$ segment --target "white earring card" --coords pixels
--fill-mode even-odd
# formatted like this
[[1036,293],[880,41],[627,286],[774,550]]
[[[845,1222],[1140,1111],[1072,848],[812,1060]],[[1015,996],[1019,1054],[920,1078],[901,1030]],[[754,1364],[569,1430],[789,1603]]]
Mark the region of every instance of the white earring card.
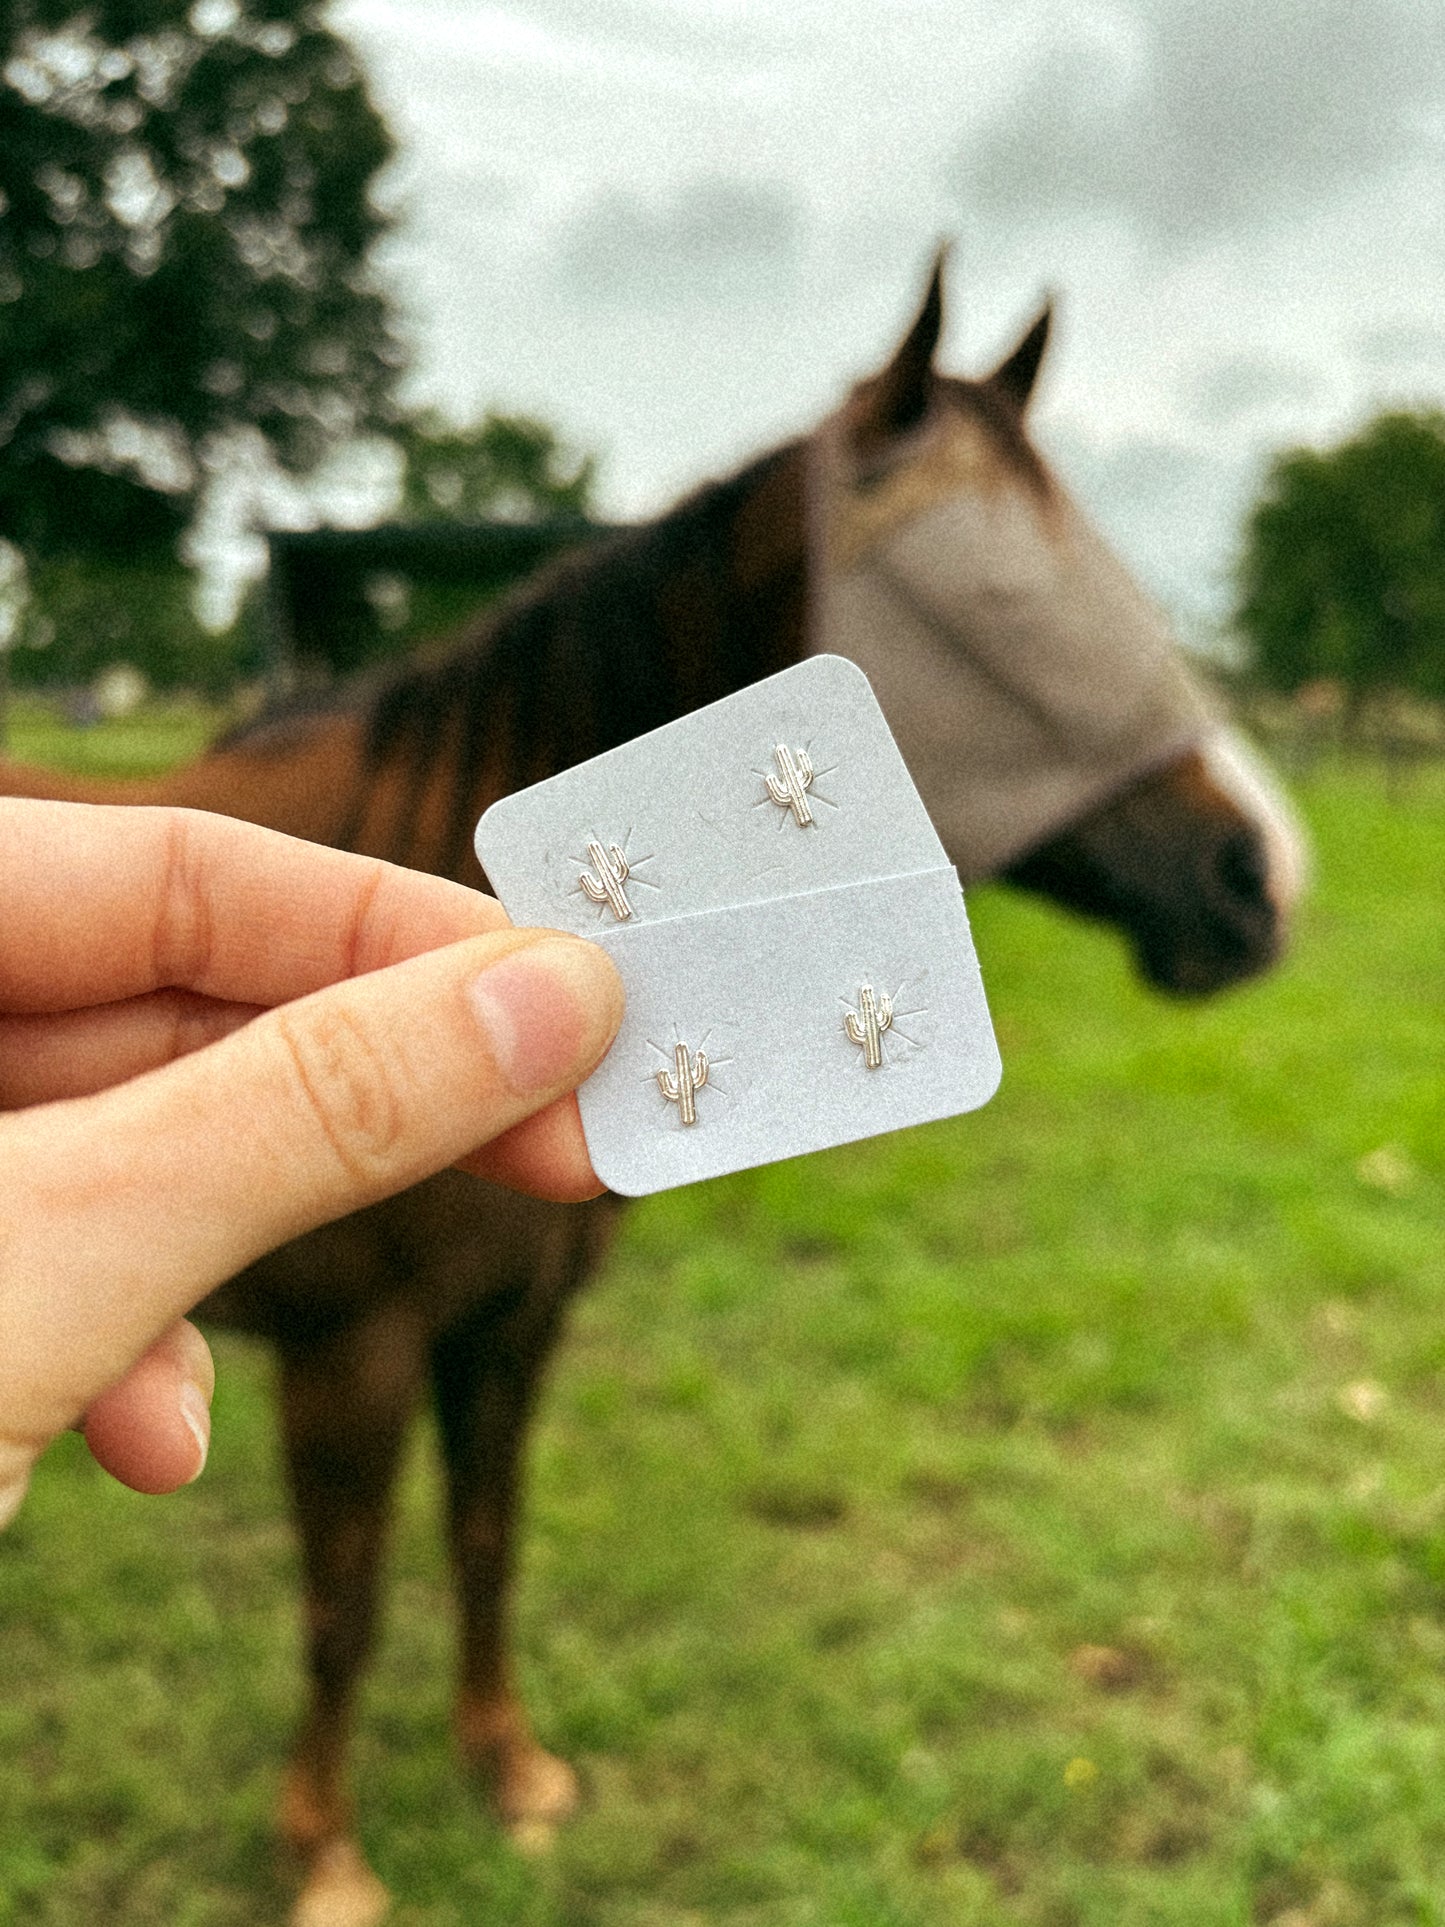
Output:
[[[499,800],[487,811],[477,831],[477,854],[495,892],[515,921],[595,936],[618,923],[610,905],[586,893],[582,878],[597,874],[589,845],[620,852],[631,873],[622,887],[635,922],[658,921],[938,865],[947,860],[865,675],[843,657],[815,657],[570,770]],[[791,807],[774,802],[767,779],[779,776],[779,748],[794,762],[804,753],[815,772],[804,796],[813,820],[800,828]]]
[[477,857],[513,921],[572,930],[605,945],[627,989],[627,1016],[608,1056],[578,1093],[584,1131],[598,1177],[631,1197],[975,1109],[994,1093],[1001,1069],[959,885],[862,671],[840,657],[818,656],[492,806],[477,827]]

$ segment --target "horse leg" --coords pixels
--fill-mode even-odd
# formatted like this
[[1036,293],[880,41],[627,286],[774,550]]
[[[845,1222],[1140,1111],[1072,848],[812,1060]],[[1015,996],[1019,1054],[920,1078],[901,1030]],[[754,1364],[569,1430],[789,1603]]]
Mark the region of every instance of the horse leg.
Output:
[[521,1844],[541,1845],[553,1826],[574,1809],[579,1794],[573,1770],[538,1744],[517,1689],[510,1655],[510,1601],[524,1444],[541,1372],[560,1326],[560,1303],[540,1308],[522,1299],[499,1317],[495,1306],[482,1305],[472,1317],[440,1338],[433,1350],[433,1387],[448,1478],[449,1530],[460,1605],[459,1683],[455,1714],[457,1737],[466,1765],[485,1782],[499,1817]]
[[280,1831],[302,1860],[303,1884],[291,1927],[374,1927],[388,1910],[387,1892],[368,1866],[355,1836],[346,1779],[346,1753],[355,1688],[372,1644],[381,1560],[400,1450],[424,1380],[425,1341],[416,1322],[392,1310],[331,1329],[315,1340],[283,1347],[281,1379],[283,1430],[304,1567],[306,1623],[311,1699],[289,1763],[280,1809]]
[[448,1478],[450,1537],[460,1603],[460,1672],[455,1721],[459,1744],[468,1767],[486,1782],[498,1815],[520,1844],[541,1847],[578,1802],[578,1785],[572,1769],[538,1744],[517,1689],[510,1654],[509,1604],[526,1432],[546,1362],[559,1333],[564,1305],[597,1260],[613,1213],[597,1206],[568,1210],[553,1250],[537,1252],[529,1281],[501,1299],[486,1300],[434,1342],[432,1381]]

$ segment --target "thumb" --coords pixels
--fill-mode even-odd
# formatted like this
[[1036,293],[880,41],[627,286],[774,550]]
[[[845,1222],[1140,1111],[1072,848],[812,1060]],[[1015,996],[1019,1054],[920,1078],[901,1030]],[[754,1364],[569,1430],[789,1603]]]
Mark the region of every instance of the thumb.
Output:
[[427,953],[273,1010],[214,1045],[95,1097],[43,1106],[0,1121],[0,1144],[18,1181],[0,1205],[0,1404],[10,1439],[44,1443],[122,1374],[183,1311],[258,1255],[310,1228],[391,1194],[444,1167],[575,1087],[602,1057],[620,1022],[623,993],[611,961],[598,947],[554,933],[506,930]]

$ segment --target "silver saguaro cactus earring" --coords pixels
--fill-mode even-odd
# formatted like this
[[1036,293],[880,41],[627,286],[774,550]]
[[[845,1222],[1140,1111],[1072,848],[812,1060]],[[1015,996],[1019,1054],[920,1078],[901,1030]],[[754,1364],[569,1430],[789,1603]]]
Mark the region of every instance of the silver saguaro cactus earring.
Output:
[[666,1102],[678,1104],[682,1126],[693,1126],[697,1121],[696,1092],[704,1087],[708,1081],[709,1061],[702,1049],[690,1055],[686,1044],[677,1044],[674,1049],[674,1072],[663,1071],[655,1073],[659,1088]]
[[857,1012],[849,1011],[844,1018],[844,1027],[849,1040],[864,1049],[866,1066],[869,1070],[880,1068],[883,1062],[881,1038],[892,1026],[893,1010],[891,998],[886,995],[878,996],[870,985],[863,985],[859,993],[859,1008]]
[[795,752],[784,745],[777,745],[773,753],[780,774],[763,776],[769,798],[780,808],[790,809],[799,828],[813,825],[814,819],[806,794],[814,781],[814,769],[808,754],[800,749]]
[[606,851],[596,839],[587,839],[587,852],[595,874],[584,870],[579,879],[584,894],[596,905],[606,903],[618,921],[628,921],[634,913],[622,887],[630,876],[630,867],[621,848],[614,842]]

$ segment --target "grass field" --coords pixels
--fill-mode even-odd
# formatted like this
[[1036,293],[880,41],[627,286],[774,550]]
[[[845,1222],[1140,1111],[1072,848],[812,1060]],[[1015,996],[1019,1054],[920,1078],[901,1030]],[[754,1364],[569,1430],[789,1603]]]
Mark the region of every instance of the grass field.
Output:
[[[545,1862],[521,1859],[474,1807],[446,1738],[451,1635],[428,1436],[419,1434],[406,1477],[385,1643],[366,1695],[358,1752],[362,1833],[408,1927],[1394,1927],[1445,1919],[1445,771],[1423,771],[1397,807],[1370,770],[1317,771],[1301,797],[1318,839],[1319,880],[1290,964],[1270,980],[1203,1007],[1167,1005],[1134,986],[1117,942],[995,888],[970,899],[1006,1065],[1001,1095],[979,1116],[656,1199],[638,1209],[605,1281],[583,1304],[541,1428],[520,1615],[525,1678],[542,1734],[581,1768],[588,1807]],[[269,1817],[298,1691],[295,1586],[260,1353],[223,1343],[213,1459],[202,1485],[171,1501],[141,1500],[106,1483],[71,1440],[54,1452],[0,1555],[0,1923],[13,1927],[261,1927],[284,1914]]]
[[22,760],[58,766],[93,775],[121,777],[146,776],[198,755],[227,721],[226,711],[193,699],[179,698],[169,704],[156,704],[135,715],[79,729],[71,725],[57,704],[29,694],[16,694],[7,703],[4,753]]

